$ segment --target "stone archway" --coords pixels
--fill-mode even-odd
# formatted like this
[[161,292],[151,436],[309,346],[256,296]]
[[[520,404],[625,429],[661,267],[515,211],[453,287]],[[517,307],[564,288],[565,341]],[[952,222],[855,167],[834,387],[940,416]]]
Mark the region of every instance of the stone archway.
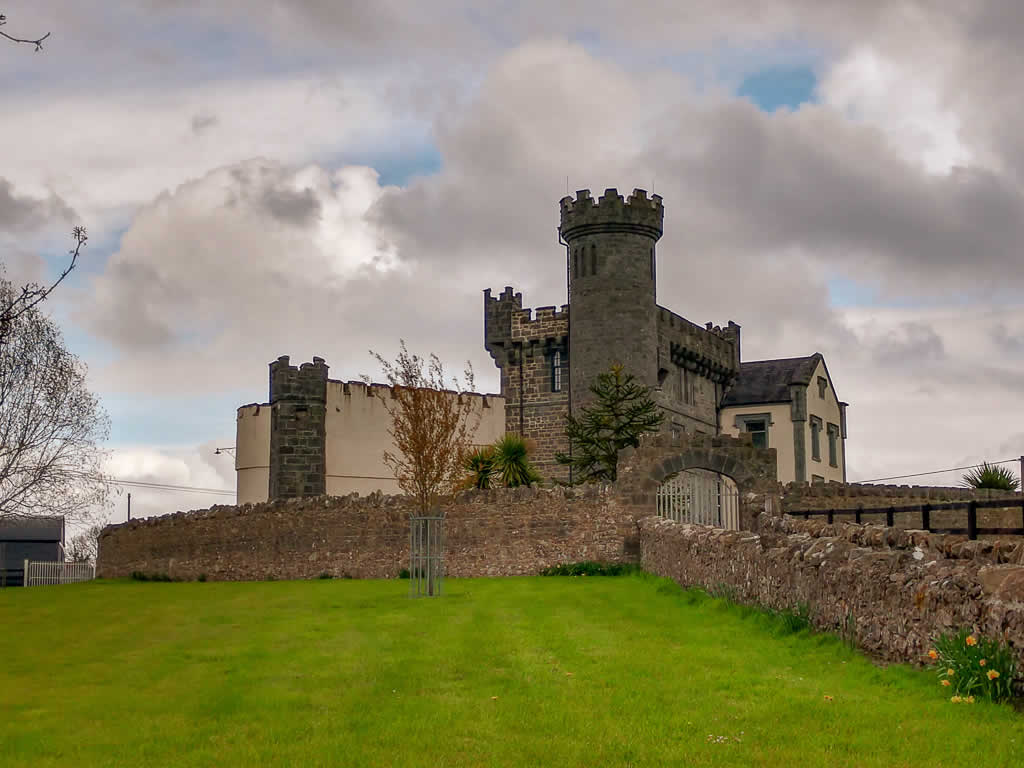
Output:
[[754,447],[748,434],[737,437],[724,436],[686,435],[674,438],[663,433],[646,437],[637,449],[626,449],[620,453],[616,488],[622,505],[631,510],[634,520],[658,514],[658,491],[666,481],[688,470],[704,470],[729,478],[736,488],[739,506],[737,528],[754,531],[757,515],[778,510],[778,488],[775,450]]

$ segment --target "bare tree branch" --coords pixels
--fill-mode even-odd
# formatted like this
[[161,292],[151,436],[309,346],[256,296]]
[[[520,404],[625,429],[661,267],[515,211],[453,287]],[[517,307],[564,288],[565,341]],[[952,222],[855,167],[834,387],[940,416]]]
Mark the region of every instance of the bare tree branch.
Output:
[[[106,504],[110,486],[101,468],[105,455],[100,446],[109,433],[109,421],[95,396],[86,387],[86,367],[65,347],[58,327],[34,306],[22,308],[7,325],[0,349],[0,519],[6,516],[64,515],[71,520],[89,520]],[[0,306],[9,306],[19,293],[8,281],[0,279]]]
[[[416,499],[421,513],[425,515],[442,494],[454,492],[462,479],[462,465],[482,417],[480,413],[475,414],[473,400],[462,393],[474,391],[474,379],[471,365],[467,362],[462,385],[455,377],[450,382],[453,389],[449,390],[441,361],[433,354],[426,360],[408,352],[405,343],[401,341],[400,353],[394,362],[387,361],[377,353],[370,352],[382,367],[391,390],[390,396],[383,399],[384,408],[392,418],[390,433],[397,450],[384,452],[383,461],[394,473],[400,489]],[[364,381],[369,382],[369,377],[363,376]]]
[[50,294],[68,275],[75,267],[82,248],[86,244],[88,237],[84,227],[76,226],[71,232],[76,246],[68,252],[71,258],[69,263],[53,283],[48,286],[42,286],[32,283],[22,286],[18,292],[9,292],[0,299],[0,347],[4,344],[10,328],[24,314],[46,299]]
[[[42,43],[52,34],[48,32],[38,39],[24,39],[14,37],[0,30],[0,36],[1,36],[15,43],[22,43],[34,45],[37,52],[42,50]],[[7,22],[5,15],[0,14],[0,26],[4,26]]]

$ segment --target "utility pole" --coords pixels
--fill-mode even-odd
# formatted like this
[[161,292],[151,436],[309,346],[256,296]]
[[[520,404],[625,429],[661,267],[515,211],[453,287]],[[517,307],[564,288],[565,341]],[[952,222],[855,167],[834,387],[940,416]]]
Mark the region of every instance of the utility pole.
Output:
[[127,497],[127,518],[129,522],[131,519],[131,494],[132,493],[128,492]]

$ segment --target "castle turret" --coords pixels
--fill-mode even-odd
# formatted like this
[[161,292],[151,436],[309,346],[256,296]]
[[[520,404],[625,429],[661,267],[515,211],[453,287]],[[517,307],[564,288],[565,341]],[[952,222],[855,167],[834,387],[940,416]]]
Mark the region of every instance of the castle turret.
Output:
[[312,363],[304,363],[298,367],[290,365],[288,356],[283,356],[270,364],[270,416],[269,499],[323,495],[326,491],[326,393],[328,367],[322,358],[314,357]]
[[653,387],[658,385],[658,317],[656,301],[656,268],[655,245],[663,231],[663,208],[661,197],[636,188],[627,201],[611,187],[595,203],[588,190],[578,191],[576,199],[567,196],[561,200],[561,235],[568,244],[570,265],[570,380],[572,411],[576,412],[594,398],[588,389],[599,374],[607,371],[613,363],[620,363],[643,384]]

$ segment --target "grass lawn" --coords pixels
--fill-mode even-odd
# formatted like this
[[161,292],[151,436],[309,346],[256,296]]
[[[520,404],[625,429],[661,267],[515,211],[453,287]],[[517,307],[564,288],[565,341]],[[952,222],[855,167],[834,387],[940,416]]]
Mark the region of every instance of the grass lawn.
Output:
[[156,583],[104,582],[0,591],[0,766],[128,766],[661,766],[665,765],[862,766],[1020,766],[1024,760],[1024,717],[1007,706],[951,704],[930,672],[903,667],[878,668],[828,636],[783,633],[765,616],[687,593],[653,576],[450,580],[442,599],[410,601],[405,581],[326,581],[249,583]]

